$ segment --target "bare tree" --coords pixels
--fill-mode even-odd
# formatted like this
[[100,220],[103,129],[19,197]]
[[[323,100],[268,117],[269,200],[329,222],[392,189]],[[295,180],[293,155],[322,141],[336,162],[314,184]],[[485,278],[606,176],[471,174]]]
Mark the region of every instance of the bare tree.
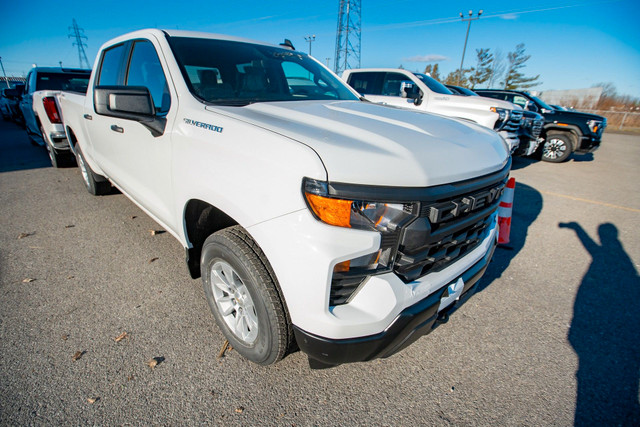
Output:
[[506,65],[504,61],[505,58],[503,53],[498,47],[493,54],[493,61],[491,67],[490,75],[488,80],[487,87],[490,88],[501,85],[503,76],[506,68]]
[[441,80],[441,78],[439,74],[439,64],[435,63],[437,64],[428,64],[425,68],[424,73],[429,75],[433,78],[439,81]]

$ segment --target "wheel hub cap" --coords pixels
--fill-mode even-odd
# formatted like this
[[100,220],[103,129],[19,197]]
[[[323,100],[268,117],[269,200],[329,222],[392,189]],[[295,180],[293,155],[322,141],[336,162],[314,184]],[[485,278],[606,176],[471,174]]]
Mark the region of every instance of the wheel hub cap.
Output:
[[233,334],[240,340],[248,345],[252,344],[256,339],[258,335],[258,320],[255,307],[247,288],[237,273],[230,264],[223,261],[217,261],[212,265],[210,273],[211,288],[218,311],[226,324]]

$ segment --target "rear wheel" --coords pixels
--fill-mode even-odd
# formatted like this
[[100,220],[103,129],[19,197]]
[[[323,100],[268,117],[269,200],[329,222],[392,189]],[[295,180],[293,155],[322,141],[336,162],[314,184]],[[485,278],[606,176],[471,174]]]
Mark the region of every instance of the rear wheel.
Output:
[[566,161],[570,156],[573,150],[573,145],[571,136],[566,133],[548,133],[546,139],[542,146],[541,158],[543,161],[559,163]]
[[102,177],[91,170],[90,166],[87,164],[79,145],[76,145],[76,159],[84,182],[88,192],[94,195],[103,195],[109,193],[111,189],[111,184]]
[[64,151],[60,152],[55,149],[50,142],[41,128],[41,131],[46,148],[53,167],[56,168],[71,166],[73,162],[72,154],[68,151]]
[[233,348],[244,357],[257,364],[266,365],[272,364],[283,358],[290,344],[292,333],[285,306],[280,295],[275,277],[263,252],[241,226],[233,226],[215,233],[208,237],[203,246],[201,260],[201,271],[205,294],[217,324]]

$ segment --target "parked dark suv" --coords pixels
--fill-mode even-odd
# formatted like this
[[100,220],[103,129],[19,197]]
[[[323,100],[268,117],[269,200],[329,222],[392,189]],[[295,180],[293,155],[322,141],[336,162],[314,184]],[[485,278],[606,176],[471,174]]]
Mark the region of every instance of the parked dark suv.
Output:
[[572,152],[587,153],[595,151],[600,145],[603,132],[607,124],[607,119],[601,116],[579,112],[555,110],[538,98],[526,92],[494,89],[478,89],[474,91],[480,95],[508,101],[521,106],[525,109],[539,113],[544,116],[544,125],[541,135],[544,139],[541,149],[542,160],[559,163],[568,159]]

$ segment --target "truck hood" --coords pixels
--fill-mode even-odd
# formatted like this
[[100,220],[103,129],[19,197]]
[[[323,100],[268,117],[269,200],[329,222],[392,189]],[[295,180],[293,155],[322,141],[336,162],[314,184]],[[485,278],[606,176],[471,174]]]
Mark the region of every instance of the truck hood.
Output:
[[446,101],[453,104],[454,103],[462,107],[479,109],[488,111],[492,107],[501,108],[510,110],[521,109],[521,108],[507,101],[483,97],[481,96],[475,97],[460,95],[454,95],[432,94],[433,100]]
[[[502,138],[494,132],[474,124],[430,114],[357,101],[297,101],[285,102],[256,103],[243,107],[229,107],[207,106],[206,108],[282,135],[308,146],[318,154],[325,166],[329,181],[369,185],[422,187],[454,182],[485,175],[501,169],[508,162],[509,153]],[[282,159],[284,167],[287,159]]]
[[570,111],[554,110],[554,113],[545,116],[548,121],[554,121],[571,120],[567,123],[574,123],[579,120],[584,120],[585,123],[591,120],[603,121],[605,118],[598,115],[580,112]]

